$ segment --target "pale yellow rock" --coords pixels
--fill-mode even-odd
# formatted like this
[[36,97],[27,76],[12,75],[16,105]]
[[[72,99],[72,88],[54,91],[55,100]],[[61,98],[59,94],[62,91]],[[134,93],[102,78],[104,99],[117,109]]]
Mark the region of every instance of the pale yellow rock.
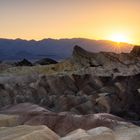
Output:
[[4,127],[0,128],[0,140],[58,140],[59,138],[60,137],[47,127],[45,126],[35,126],[21,125],[23,126],[11,127]]
[[82,129],[78,129],[70,133],[64,137],[59,140],[94,140],[91,138],[93,137],[89,135],[85,130]]
[[115,130],[116,140],[140,140],[140,127],[134,126],[135,125],[130,125],[128,126],[121,126],[115,129],[114,132]]
[[4,127],[17,126],[18,124],[18,116],[14,115],[6,115],[0,114],[0,127]]
[[82,129],[79,129],[74,131],[70,133],[64,137],[59,140],[140,140],[140,127],[138,127],[134,125],[130,124],[125,124],[124,122],[124,125],[120,125],[118,126],[113,130],[110,129],[105,127],[98,127],[87,131]]
[[106,127],[99,127],[92,129],[86,132],[91,135],[94,140],[115,140],[115,136],[113,131],[110,129]]
[[104,127],[97,127],[99,128],[92,129],[88,131],[82,130],[84,129],[79,129],[74,131],[70,133],[64,137],[59,140],[115,140],[115,136],[112,130],[108,128]]

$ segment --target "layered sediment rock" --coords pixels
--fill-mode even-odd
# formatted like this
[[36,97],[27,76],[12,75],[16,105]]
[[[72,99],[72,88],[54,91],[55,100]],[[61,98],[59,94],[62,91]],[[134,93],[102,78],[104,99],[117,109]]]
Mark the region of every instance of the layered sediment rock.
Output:
[[[23,103],[25,104],[21,104],[14,106],[9,107],[6,109],[5,107],[5,113],[8,114],[10,119],[11,114],[15,114],[19,116],[18,123],[19,126],[13,127],[4,127],[0,128],[0,137],[4,139],[7,138],[6,140],[15,140],[15,139],[19,140],[23,138],[26,140],[27,139],[32,140],[36,139],[43,140],[55,140],[59,139],[58,134],[63,137],[59,140],[76,140],[80,139],[85,140],[93,140],[91,139],[100,140],[139,140],[140,132],[140,128],[118,117],[108,114],[104,113],[87,115],[76,115],[66,112],[58,113],[54,113],[49,111],[45,109],[39,109],[40,107],[36,105],[29,104]],[[27,111],[22,109],[22,107],[24,107],[27,106],[30,108],[34,108],[35,109],[30,109]],[[2,124],[0,120],[0,126],[2,126],[3,122]],[[39,125],[46,125],[44,126],[37,126]],[[5,117],[4,119],[3,123],[5,121]],[[49,127],[50,129],[46,128]],[[54,132],[50,131],[53,130]]]
[[17,115],[6,115],[0,114],[0,127],[10,127],[17,126],[19,123],[19,116]]
[[98,76],[98,75],[107,76],[112,75],[116,76],[121,75],[125,76],[126,75],[133,75],[140,72],[140,57],[137,56],[139,55],[133,55],[133,49],[131,53],[122,53],[118,54],[111,52],[106,52],[94,53],[88,52],[78,46],[75,46],[73,53],[73,55],[72,62],[77,63],[79,67],[79,68],[76,69],[82,73],[80,74],[86,73]]
[[[5,108],[1,111],[0,112],[0,113],[5,114],[10,114],[19,116],[19,120],[18,123],[19,125],[23,124],[30,125],[45,125],[58,134],[62,136],[63,136],[70,132],[80,128],[83,129],[87,130],[98,127],[103,126],[113,129],[117,127],[117,126],[130,125],[122,119],[118,117],[108,114],[103,113],[99,114],[82,115],[78,115],[67,112],[57,113],[51,112],[45,109],[40,108],[39,106],[26,103],[23,103],[21,104]],[[26,109],[27,105],[29,108]],[[25,107],[25,110],[22,108]]]
[[45,126],[35,126],[21,125],[23,126],[11,127],[4,127],[0,128],[0,139],[3,140],[59,140],[59,136],[52,131],[48,128]]
[[[12,105],[21,103],[28,102],[40,105],[48,109],[56,112],[60,112],[67,111],[78,114],[84,114],[82,115],[88,114],[105,112],[108,113],[112,113],[119,116],[124,118],[129,119],[139,120],[140,98],[139,90],[140,86],[139,79],[140,81],[140,74],[135,75],[131,76],[118,76],[114,78],[110,76],[106,77],[102,76],[94,76],[90,74],[81,75],[73,74],[71,75],[54,75],[50,76],[46,75],[40,76],[37,80],[26,83],[23,84],[21,78],[18,83],[6,84],[1,84],[0,89],[1,96],[0,101],[0,106],[3,107],[7,105]],[[24,107],[27,108],[29,107]]]
[[94,140],[92,139],[97,140],[116,140],[115,137],[114,133],[111,129],[104,127],[101,127],[97,128],[86,131],[82,129],[79,129],[72,132],[68,134],[66,134],[68,135],[60,139],[61,140],[80,140],[78,139],[87,140]]
[[129,127],[131,126],[127,127],[119,128],[116,130],[112,130],[108,128],[104,127],[99,127],[86,131],[82,129],[79,129],[72,132],[68,134],[64,137],[59,140],[80,140],[78,139],[85,140],[139,140],[140,132],[140,128],[139,128],[135,126],[133,126]]
[[[74,49],[72,58],[52,66],[48,66],[45,70],[52,68],[53,74],[43,74],[37,73],[34,75],[15,76],[7,77],[4,76],[0,78],[0,113],[8,115],[3,117],[3,115],[0,116],[0,126],[30,125],[45,125],[61,136],[66,136],[61,139],[67,140],[72,139],[97,139],[101,140],[107,136],[107,139],[124,140],[137,140],[140,133],[139,127],[137,127],[127,122],[134,122],[135,124],[139,124],[140,116],[140,96],[139,92],[140,86],[140,64],[139,49],[134,48],[130,54],[123,53],[119,54],[103,52],[97,53],[90,53],[77,46]],[[119,116],[117,117],[106,113],[110,113]],[[125,119],[125,120],[118,118],[121,117]],[[69,132],[76,130],[78,130],[71,133]],[[18,115],[18,121],[16,120]],[[47,138],[45,135],[43,138]],[[101,128],[106,127],[108,128]]]

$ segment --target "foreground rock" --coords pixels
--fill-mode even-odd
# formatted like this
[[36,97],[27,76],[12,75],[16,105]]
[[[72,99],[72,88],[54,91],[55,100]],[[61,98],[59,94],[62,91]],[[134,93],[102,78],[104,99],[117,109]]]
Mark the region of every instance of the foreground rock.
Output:
[[15,115],[6,115],[0,114],[0,127],[10,127],[17,126],[19,123],[19,116]]
[[78,139],[83,140],[139,140],[140,134],[140,128],[135,126],[131,126],[131,125],[128,127],[120,127],[114,130],[108,129],[110,128],[103,127],[99,127],[86,131],[82,129],[79,129],[72,132],[66,135],[65,137],[61,138],[61,140],[80,140]]
[[[90,138],[94,136],[89,133],[91,131],[96,132],[96,130],[103,132],[104,129],[93,129],[99,127],[107,127],[113,134],[112,136],[120,140],[124,139],[137,140],[137,136],[139,136],[139,128],[128,122],[132,122],[138,123],[140,119],[140,65],[139,49],[129,54],[120,53],[122,54],[108,53],[90,53],[77,46],[74,49],[72,58],[60,63],[48,66],[28,67],[28,70],[32,70],[29,75],[18,76],[16,75],[11,77],[11,79],[4,76],[0,76],[0,113],[10,115],[19,116],[18,125],[45,125],[61,136],[69,135],[75,133],[80,136],[86,136]],[[43,68],[42,73],[38,72],[38,68]],[[27,67],[18,67],[19,71],[25,68]],[[6,122],[0,126],[8,126]],[[51,69],[52,73],[48,73],[48,69]],[[124,119],[114,116],[115,115],[125,118]],[[12,68],[5,71],[8,72],[14,68]],[[14,71],[18,72],[17,67]],[[69,132],[76,130],[76,131],[72,133]],[[33,76],[31,72],[35,72]],[[41,74],[45,72],[48,74]]]
[[[44,110],[38,106],[24,103],[25,104],[21,104],[5,108],[0,111],[0,113],[7,114],[18,115],[19,117],[19,125],[23,124],[32,125],[45,125],[55,132],[61,136],[63,136],[70,132],[80,128],[83,129],[87,130],[98,127],[103,126],[113,129],[114,129],[118,126],[130,125],[126,122],[124,120],[120,118],[109,114],[104,113],[85,115],[80,115],[72,114],[67,112],[57,113],[51,112],[45,109]],[[21,108],[25,108],[25,110],[23,109]],[[29,109],[32,108],[34,109]],[[28,105],[28,109],[27,107]]]
[[0,130],[0,139],[3,140],[58,140],[59,138],[60,137],[48,128],[45,126],[35,126],[21,125],[23,126],[11,127],[1,127]]
[[68,113],[63,113],[57,114],[53,113],[55,114],[43,114],[34,116],[31,114],[30,116],[29,114],[22,117],[25,117],[21,119],[23,124],[32,125],[42,125],[42,124],[47,126],[52,130],[61,136],[63,136],[69,133],[70,132],[80,128],[83,129],[87,130],[98,127],[102,126],[107,127],[113,129],[118,126],[125,125],[129,125],[129,123],[124,122],[124,121],[117,117],[107,114],[100,114],[82,115],[75,115]]
[[61,140],[80,140],[78,139],[83,140],[117,140],[115,139],[115,135],[114,133],[111,129],[104,127],[97,127],[99,128],[92,129],[87,131],[80,129],[74,131],[68,134],[66,134],[68,135],[60,139]]
[[135,126],[131,125],[133,126],[129,125],[128,127],[120,126],[122,127],[116,127],[115,131],[114,129],[116,140],[139,140],[140,138],[140,127]]
[[[85,74],[81,75],[77,74],[68,75],[65,74],[61,75],[42,75],[36,76],[32,79],[29,75],[27,79],[24,77],[11,77],[12,80],[8,80],[4,82],[1,82],[0,87],[1,98],[0,99],[0,107],[3,107],[7,105],[11,106],[16,104],[28,102],[42,106],[47,109],[51,110],[55,112],[69,112],[74,113],[80,115],[92,114],[97,113],[110,113],[121,117],[128,120],[139,121],[140,117],[140,111],[139,113],[140,107],[140,96],[139,92],[140,86],[140,74],[136,74],[131,76],[119,76],[115,77],[109,76],[94,76],[91,74]],[[27,107],[22,107],[28,110],[28,105]]]
[[[12,106],[8,106],[4,108],[0,111],[0,113],[7,114],[6,116],[4,115],[0,115],[3,116],[0,120],[0,126],[13,126],[18,125],[23,125],[23,126],[22,130],[24,134],[24,125],[29,125],[34,126],[34,128],[39,125],[44,125],[49,128],[53,131],[60,136],[63,136],[62,140],[80,140],[78,139],[87,140],[93,140],[91,139],[100,140],[137,140],[138,137],[139,139],[140,133],[140,127],[138,127],[116,116],[110,114],[104,113],[85,115],[78,115],[66,112],[56,113],[46,110],[48,109],[44,109],[41,107],[28,103],[23,103],[21,104]],[[31,137],[35,133],[39,131],[34,131],[36,132],[31,133]],[[18,116],[18,121],[15,119],[17,118],[13,116]],[[44,136],[44,134],[40,133],[42,136]],[[19,130],[22,128],[19,126]],[[48,137],[48,133],[44,133],[47,135]],[[16,128],[15,126],[13,130]],[[26,129],[29,127],[25,128]],[[8,130],[10,129],[9,127]]]

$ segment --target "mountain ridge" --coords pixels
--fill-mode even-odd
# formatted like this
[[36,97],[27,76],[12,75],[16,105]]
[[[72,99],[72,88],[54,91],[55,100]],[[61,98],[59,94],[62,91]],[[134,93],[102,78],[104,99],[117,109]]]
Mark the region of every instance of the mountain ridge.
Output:
[[[93,52],[108,51],[106,52],[111,51],[118,52],[118,46],[117,48],[118,43],[112,41],[102,40],[95,40],[83,38],[62,39],[51,39],[51,38],[39,40],[40,41],[32,40],[25,40],[21,39],[17,38],[19,39],[0,39],[0,60],[14,60],[26,58],[27,59],[38,59],[42,58],[47,57],[54,59],[59,60],[65,59],[70,57],[72,53],[73,47],[73,46],[77,45],[79,46],[83,46],[83,48],[89,51]],[[121,51],[124,52],[128,52],[132,49],[132,45],[127,43],[120,43]]]

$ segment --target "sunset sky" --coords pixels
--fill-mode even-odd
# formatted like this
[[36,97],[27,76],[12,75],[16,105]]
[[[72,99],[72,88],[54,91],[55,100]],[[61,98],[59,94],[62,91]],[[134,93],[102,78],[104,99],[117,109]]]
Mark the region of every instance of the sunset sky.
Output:
[[78,37],[94,39],[103,39],[123,41],[136,44],[140,44],[140,0],[0,0],[0,38],[10,38],[35,39],[37,40],[45,38],[69,38]]

